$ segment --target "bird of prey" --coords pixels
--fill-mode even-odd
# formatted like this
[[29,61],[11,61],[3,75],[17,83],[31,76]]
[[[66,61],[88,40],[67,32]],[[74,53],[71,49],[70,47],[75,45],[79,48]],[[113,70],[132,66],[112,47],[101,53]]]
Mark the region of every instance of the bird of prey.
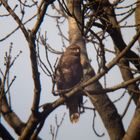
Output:
[[[77,45],[70,45],[62,55],[60,58],[58,65],[56,69],[56,83],[58,91],[69,89],[73,87],[80,82],[83,76],[83,70],[82,66],[80,62],[80,47]],[[68,99],[66,99],[66,105],[69,110],[70,119],[72,123],[76,123],[79,119],[80,115],[80,105],[81,105],[83,101],[83,97],[81,93],[79,94],[77,94]],[[63,91],[61,96],[65,95],[65,91],[63,94]]]

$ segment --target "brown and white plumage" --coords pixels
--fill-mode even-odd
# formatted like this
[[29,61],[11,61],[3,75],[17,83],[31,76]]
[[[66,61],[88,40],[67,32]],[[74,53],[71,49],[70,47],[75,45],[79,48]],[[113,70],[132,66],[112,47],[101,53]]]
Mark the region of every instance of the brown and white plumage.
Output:
[[[83,70],[82,66],[80,62],[80,47],[76,45],[70,45],[63,54],[60,59],[57,67],[56,78],[57,89],[60,90],[70,89],[71,88],[80,82],[83,76]],[[69,109],[70,119],[72,123],[76,123],[79,119],[80,113],[80,104],[82,104],[82,94],[78,94],[73,96],[67,100],[66,101],[67,108]],[[62,96],[65,94],[64,92]]]

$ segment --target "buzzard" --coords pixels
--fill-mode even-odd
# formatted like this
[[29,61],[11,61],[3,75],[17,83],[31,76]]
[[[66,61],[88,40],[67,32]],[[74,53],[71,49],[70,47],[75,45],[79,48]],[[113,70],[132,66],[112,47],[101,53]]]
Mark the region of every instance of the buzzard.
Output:
[[[58,91],[63,90],[69,89],[73,87],[80,82],[83,76],[83,70],[82,66],[80,62],[80,47],[76,45],[70,45],[63,54],[60,59],[56,70],[56,83]],[[80,115],[80,106],[82,103],[83,98],[82,94],[75,95],[68,99],[66,99],[66,105],[69,110],[70,119],[72,123],[76,123],[79,119]],[[61,96],[64,96],[65,93],[62,92],[62,94],[60,93]]]

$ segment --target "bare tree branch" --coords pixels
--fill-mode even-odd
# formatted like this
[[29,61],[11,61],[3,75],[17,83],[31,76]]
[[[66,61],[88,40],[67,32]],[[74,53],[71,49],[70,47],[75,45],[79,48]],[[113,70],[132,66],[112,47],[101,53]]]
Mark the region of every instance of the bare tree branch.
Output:
[[0,137],[4,140],[14,140],[14,139],[11,135],[1,123],[0,124]]
[[37,20],[31,32],[35,35],[37,32],[43,20],[48,6],[56,0],[48,0],[46,1],[42,0],[40,3],[40,5],[38,9],[38,13],[37,11],[38,15],[37,13],[38,17],[37,15]]
[[5,0],[0,0],[3,5],[11,15],[17,23],[24,34],[27,40],[28,36],[28,33],[26,29],[23,24],[19,18],[16,14],[11,8]]

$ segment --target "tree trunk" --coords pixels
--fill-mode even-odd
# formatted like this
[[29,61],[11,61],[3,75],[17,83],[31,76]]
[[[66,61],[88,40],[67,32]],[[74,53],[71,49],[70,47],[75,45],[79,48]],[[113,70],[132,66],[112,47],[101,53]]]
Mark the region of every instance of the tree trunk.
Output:
[[[95,95],[92,91],[95,89],[102,89],[102,87],[98,80],[97,82],[92,84],[85,88],[85,90],[90,91],[90,99],[92,103],[95,107],[100,115],[105,126],[109,134],[111,140],[121,140],[124,134],[124,129],[122,123],[121,118],[118,113],[115,106],[114,105],[110,100],[106,94],[102,94],[102,96],[99,92],[99,95]],[[96,75],[95,74],[95,73],[89,62],[89,60],[87,56],[87,50],[86,52],[85,42],[82,36],[82,28],[84,28],[82,23],[82,19],[81,2],[80,0],[72,1],[74,0],[67,0],[67,2],[68,8],[71,14],[72,15],[68,17],[69,30],[69,34],[70,44],[74,44],[74,43],[80,46],[82,51],[81,56],[81,62],[83,66],[84,72],[84,79],[88,79]],[[74,3],[74,7],[73,5]]]

